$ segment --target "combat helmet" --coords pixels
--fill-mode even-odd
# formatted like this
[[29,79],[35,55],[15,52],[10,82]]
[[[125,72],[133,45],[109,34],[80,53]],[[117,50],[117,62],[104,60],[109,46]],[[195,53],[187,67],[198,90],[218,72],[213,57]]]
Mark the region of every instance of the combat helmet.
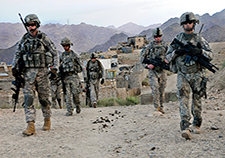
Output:
[[28,23],[35,22],[36,24],[37,29],[39,26],[40,28],[40,23],[41,23],[36,14],[30,14],[26,16],[24,20],[25,20],[25,24],[27,25]]
[[181,15],[180,20],[180,25],[182,25],[186,22],[188,22],[193,21],[195,25],[197,22],[199,25],[199,21],[196,17],[192,12],[185,12],[185,13]]
[[163,35],[163,33],[161,29],[159,28],[157,28],[153,30],[152,35],[154,37],[159,37]]
[[61,45],[72,45],[74,44],[70,42],[72,41],[67,37],[64,37],[61,41]]
[[98,56],[94,53],[91,53],[90,56],[91,59],[96,59],[97,57]]

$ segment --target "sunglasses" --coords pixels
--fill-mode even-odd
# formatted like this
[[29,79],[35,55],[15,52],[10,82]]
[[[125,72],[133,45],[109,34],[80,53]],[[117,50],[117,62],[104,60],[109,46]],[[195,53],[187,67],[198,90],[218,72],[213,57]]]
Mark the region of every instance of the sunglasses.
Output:
[[183,22],[183,24],[192,24],[194,22],[192,21],[185,21],[187,22]]
[[32,24],[26,24],[27,27],[32,26],[32,27],[37,25],[34,23],[30,23]]
[[69,47],[71,45],[61,45],[64,47]]
[[163,37],[161,36],[154,36],[154,38]]

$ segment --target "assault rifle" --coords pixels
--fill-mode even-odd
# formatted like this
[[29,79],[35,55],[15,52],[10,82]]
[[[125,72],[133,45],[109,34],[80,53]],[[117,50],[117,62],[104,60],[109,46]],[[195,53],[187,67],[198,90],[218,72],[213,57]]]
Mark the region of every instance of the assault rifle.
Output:
[[22,57],[20,57],[18,61],[18,70],[15,68],[12,69],[13,75],[15,77],[15,81],[12,81],[12,83],[16,88],[17,89],[13,88],[10,89],[14,91],[14,92],[12,96],[12,100],[13,99],[15,103],[14,102],[14,107],[13,112],[15,112],[16,106],[17,102],[18,104],[19,94],[20,88],[22,88],[24,84],[24,80],[23,73],[22,73],[24,70],[24,63],[22,59]]
[[11,90],[15,91],[14,92],[12,96],[12,100],[13,98],[15,103],[14,104],[13,112],[15,112],[16,106],[17,102],[18,104],[19,94],[20,88],[22,88],[22,86],[24,83],[24,79],[21,75],[17,75],[19,76],[15,77],[15,81],[12,81],[12,84],[16,86],[16,90],[15,88],[11,88]]
[[163,69],[168,70],[169,70],[169,66],[166,62],[162,61],[162,58],[158,57],[154,57],[156,58],[151,58],[149,61],[146,57],[143,61],[143,63],[146,64],[151,64],[155,66],[157,66]]
[[59,74],[62,84],[62,85],[64,96],[66,95],[66,89],[64,80],[65,76],[65,72],[64,74],[62,64],[59,68],[59,70],[60,74]]
[[[191,59],[192,59],[198,63],[212,72],[215,73],[216,71],[215,69],[220,70],[219,69],[219,68],[214,65],[211,63],[210,63],[209,59],[202,54],[195,55],[188,53],[194,48],[201,48],[201,46],[194,46],[191,42],[187,42],[187,44],[183,44],[182,42],[175,38],[174,39],[171,44],[173,44],[182,48],[184,48],[184,49],[187,54],[187,55],[185,59],[185,63],[189,63]],[[215,68],[214,70],[213,67]]]

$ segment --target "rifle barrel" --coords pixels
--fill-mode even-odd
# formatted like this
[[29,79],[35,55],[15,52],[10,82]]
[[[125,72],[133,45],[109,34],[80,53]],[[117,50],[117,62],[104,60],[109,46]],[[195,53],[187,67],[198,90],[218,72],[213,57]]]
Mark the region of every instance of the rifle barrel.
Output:
[[29,32],[28,28],[27,28],[23,19],[20,13],[18,13],[19,16],[21,21],[22,21],[23,24],[27,32]]

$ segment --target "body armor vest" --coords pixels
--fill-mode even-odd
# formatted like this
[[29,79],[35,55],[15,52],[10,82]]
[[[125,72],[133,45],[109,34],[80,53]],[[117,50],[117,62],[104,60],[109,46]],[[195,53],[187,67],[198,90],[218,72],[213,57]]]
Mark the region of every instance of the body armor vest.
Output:
[[66,52],[62,53],[62,59],[61,57],[62,63],[63,72],[72,72],[79,73],[83,70],[82,69],[79,63],[74,59],[76,58],[74,52],[71,50],[70,52]]
[[88,64],[87,70],[88,69],[87,71],[89,72],[88,76],[89,74],[90,79],[95,80],[96,79],[100,79],[102,76],[101,69],[99,65],[100,64],[98,60],[97,60],[94,62],[89,61]]
[[[191,59],[189,63],[185,63],[185,60],[187,56],[187,54],[186,54],[182,56],[179,56],[177,59],[178,68],[179,68],[181,72],[186,73],[195,73],[200,70],[201,70],[201,65],[197,63],[192,59]],[[188,40],[189,41],[194,45],[197,46],[197,44],[199,41],[198,37],[196,36],[194,36],[190,39],[189,40],[184,37],[184,35],[181,35],[180,39],[179,39],[182,43],[186,44]]]
[[[163,41],[161,43],[157,43],[154,41],[153,40],[150,46],[148,52],[149,50],[147,57],[147,59],[151,60],[149,59],[153,58],[154,59],[155,57],[159,57],[162,58],[163,61],[165,58],[165,54],[167,50],[167,47]],[[156,67],[153,69],[157,72],[161,72],[162,70],[162,68],[158,67]]]
[[49,61],[51,59],[52,59],[51,53],[47,53],[49,57],[50,55],[51,56],[50,59],[48,57],[48,61],[46,61],[46,50],[42,41],[43,40],[36,37],[37,38],[35,38],[28,36],[21,45],[21,49],[23,53],[23,55],[22,57],[26,68],[42,68],[48,66],[49,63],[52,63],[53,60]]

